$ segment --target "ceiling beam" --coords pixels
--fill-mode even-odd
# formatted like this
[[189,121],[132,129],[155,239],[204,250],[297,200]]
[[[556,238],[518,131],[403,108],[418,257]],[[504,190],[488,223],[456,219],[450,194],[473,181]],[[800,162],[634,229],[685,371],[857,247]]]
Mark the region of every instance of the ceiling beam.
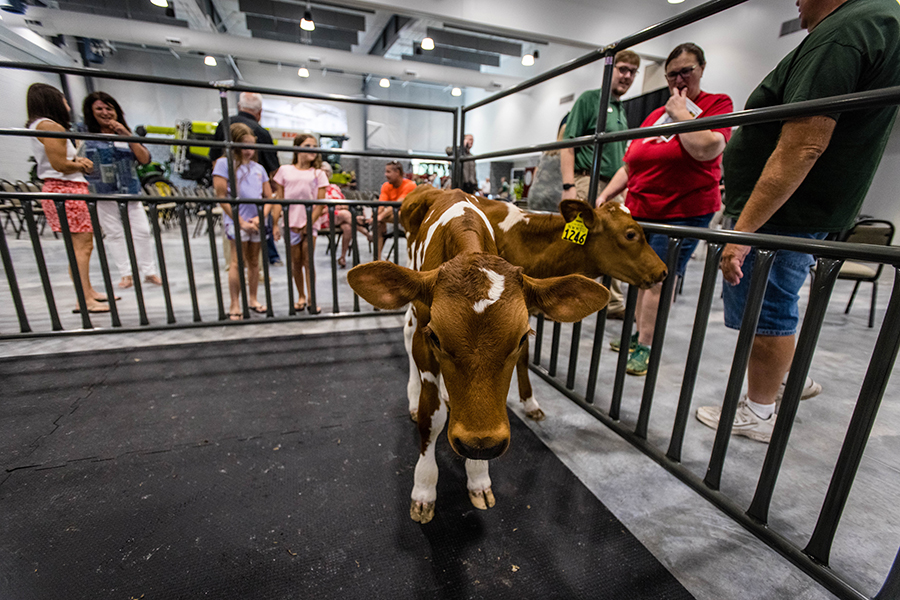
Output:
[[517,57],[522,56],[522,44],[464,34],[436,28],[427,27],[427,35],[432,38],[436,44],[461,48],[466,48],[481,52],[501,54]]
[[410,18],[395,14],[391,16],[388,22],[382,30],[377,39],[368,53],[371,55],[384,56],[399,38],[403,28],[412,22]]
[[[305,14],[306,6],[302,4],[291,4],[274,0],[239,0],[239,10],[245,13],[263,16],[285,21],[299,23]],[[313,5],[310,9],[316,26],[326,26],[339,29],[358,31],[366,31],[365,17],[361,15],[330,10]]]

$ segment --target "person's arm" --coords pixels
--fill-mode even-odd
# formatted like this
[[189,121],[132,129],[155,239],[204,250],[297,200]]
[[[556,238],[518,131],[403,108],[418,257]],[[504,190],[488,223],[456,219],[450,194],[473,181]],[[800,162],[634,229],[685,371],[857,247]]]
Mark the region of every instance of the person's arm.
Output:
[[[89,159],[82,157],[77,157],[73,160],[67,159],[67,140],[60,138],[39,138],[37,139],[44,145],[46,154],[50,165],[57,171],[64,174],[70,174],[79,172],[86,173],[91,173],[94,164]],[[65,129],[56,122],[45,120],[37,125],[36,129],[40,131],[65,132]]]
[[615,197],[627,188],[629,173],[627,163],[617,171],[602,192],[598,196],[596,202],[597,207],[606,202],[611,198]]
[[[262,198],[269,199],[273,197],[272,189],[269,181],[267,180],[263,182],[262,190]],[[274,205],[270,204],[266,204],[264,207],[264,217],[268,218],[268,217],[271,212]]]
[[[829,144],[836,122],[828,116],[814,116],[785,122],[775,149],[769,158],[733,230],[743,232],[755,232],[769,220],[797,189]],[[743,276],[741,267],[750,247],[727,243],[724,249],[721,260],[721,269],[726,282],[736,286]]]
[[[137,142],[129,142],[129,147],[134,155],[137,162],[143,165],[148,164],[151,159],[150,153],[144,145]],[[116,120],[112,120],[109,125],[115,132],[117,135],[126,136],[132,136],[133,134],[126,126]]]
[[[720,132],[707,130],[678,134],[681,143],[686,152],[696,160],[703,162],[715,159],[724,151],[726,144],[725,136]],[[676,122],[690,121],[696,118],[688,110],[686,104],[687,99],[686,90],[675,90],[665,105],[666,113]]]
[[228,198],[227,187],[228,183],[226,178],[218,175],[213,175],[213,186],[217,198],[224,199],[219,204],[225,214],[233,220],[233,216],[230,201],[224,201]]

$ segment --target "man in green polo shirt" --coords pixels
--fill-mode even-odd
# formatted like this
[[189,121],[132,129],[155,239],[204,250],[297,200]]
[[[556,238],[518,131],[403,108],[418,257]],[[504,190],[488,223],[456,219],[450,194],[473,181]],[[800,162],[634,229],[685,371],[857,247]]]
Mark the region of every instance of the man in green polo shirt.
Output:
[[[610,132],[626,130],[629,126],[620,99],[630,88],[640,64],[640,56],[629,50],[624,50],[617,53],[614,59],[614,65],[607,118],[606,131]],[[581,146],[583,147],[562,149],[560,155],[563,186],[562,199],[582,199],[593,205],[595,199],[587,199],[594,156],[593,146]],[[595,133],[599,110],[601,88],[582,93],[576,101],[566,123],[564,138],[571,139]],[[602,149],[600,178],[598,193],[602,190],[622,164],[627,145],[624,141],[605,144]]]
[[[588,199],[591,173],[594,157],[594,146],[583,146],[576,148],[565,148],[560,151],[560,163],[563,186],[561,199],[581,199],[593,206],[596,198]],[[628,129],[626,115],[620,99],[630,88],[640,64],[640,57],[632,51],[624,50],[615,54],[606,127],[606,131],[611,132]],[[566,120],[564,140],[595,134],[599,111],[601,88],[582,93],[576,101]],[[602,149],[600,177],[597,193],[603,190],[621,165],[628,143],[624,142],[605,143]],[[624,299],[619,282],[613,279],[610,289],[611,296],[607,308],[607,318],[623,319],[625,310]]]
[[[894,105],[741,127],[733,136],[724,154],[725,216],[736,220],[734,231],[769,233],[819,239],[828,233],[846,230],[853,224],[875,174],[898,112]],[[900,3],[896,0],[798,0],[800,21],[810,34],[762,82],[747,100],[747,110],[900,85]],[[783,389],[782,381],[793,360],[795,331],[799,319],[798,296],[813,260],[810,255],[778,250],[772,266],[748,366],[748,393],[740,402],[732,433],[768,443],[774,426],[776,401]],[[721,267],[725,281],[725,325],[739,330],[755,254],[751,247],[728,244],[722,252]],[[718,427],[720,407],[700,407],[696,417],[709,427]],[[807,378],[804,397],[817,394],[822,387]]]

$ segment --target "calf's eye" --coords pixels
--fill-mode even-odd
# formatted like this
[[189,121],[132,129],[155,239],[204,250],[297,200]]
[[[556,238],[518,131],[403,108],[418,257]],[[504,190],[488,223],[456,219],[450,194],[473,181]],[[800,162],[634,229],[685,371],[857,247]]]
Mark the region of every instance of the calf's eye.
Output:
[[627,240],[632,241],[636,239],[637,235],[636,231],[632,230],[629,230],[626,234],[626,236],[625,236]]
[[438,338],[435,333],[433,331],[429,332],[429,334],[430,339],[439,350],[441,348],[440,343]]

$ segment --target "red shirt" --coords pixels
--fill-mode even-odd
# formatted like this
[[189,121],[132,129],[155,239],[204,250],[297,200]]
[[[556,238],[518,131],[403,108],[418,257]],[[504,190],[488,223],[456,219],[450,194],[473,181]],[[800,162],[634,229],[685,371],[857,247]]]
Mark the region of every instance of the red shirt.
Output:
[[[695,217],[715,212],[722,206],[719,182],[721,175],[721,155],[713,160],[701,162],[690,156],[681,144],[680,136],[676,135],[667,142],[658,137],[632,140],[623,160],[629,168],[628,191],[625,204],[635,218],[659,220]],[[725,94],[709,94],[702,91],[694,102],[703,111],[698,118],[729,113],[734,109],[731,99]],[[651,127],[665,112],[665,107],[659,107],[648,116],[640,127]],[[723,134],[727,143],[731,135],[731,127],[711,130]]]
[[380,193],[379,201],[396,201],[402,199],[417,187],[413,181],[404,178],[401,183],[400,186],[395,188],[391,183],[386,182],[382,185]]

